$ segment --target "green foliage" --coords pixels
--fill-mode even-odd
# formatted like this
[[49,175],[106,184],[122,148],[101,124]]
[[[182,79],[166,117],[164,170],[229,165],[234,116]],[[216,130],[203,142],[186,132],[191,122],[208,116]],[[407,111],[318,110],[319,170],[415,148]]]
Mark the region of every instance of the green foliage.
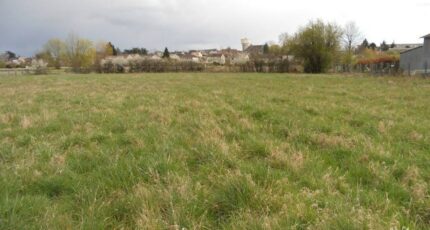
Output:
[[383,51],[388,51],[390,47],[385,41],[383,41],[380,46],[380,50]]
[[274,54],[281,54],[282,50],[281,52],[281,46],[275,44],[275,45],[270,46],[269,49],[269,53]]
[[430,132],[429,81],[421,78],[385,78],[363,77],[357,78],[327,75],[171,73],[111,74],[29,76],[25,77],[1,76],[0,84],[0,229],[391,229],[428,229],[430,200],[429,191]]
[[66,54],[66,46],[65,42],[59,39],[51,39],[43,46],[43,51],[39,54],[37,56],[42,59],[48,62],[49,66],[54,67],[58,69],[65,63],[67,63]]
[[289,49],[293,55],[303,60],[305,72],[312,73],[318,73],[325,72],[330,68],[339,52],[340,46],[340,39],[342,35],[342,30],[337,25],[328,23],[326,24],[320,20],[314,22],[310,22],[307,26],[303,28],[291,38],[287,42]]
[[117,56],[118,54],[117,48],[110,42],[108,42],[106,46],[107,46],[107,49],[111,51],[113,56]]
[[93,66],[100,58],[99,54],[101,53],[105,56],[112,55],[114,51],[112,44],[108,43],[102,43],[102,48],[98,47],[96,48],[90,40],[81,38],[71,33],[65,41],[58,39],[50,39],[43,47],[42,51],[36,54],[36,58],[41,59],[47,62],[50,67],[54,67],[58,69],[63,66],[72,67],[72,70],[76,72],[89,72],[93,67]]
[[350,71],[353,64],[354,64],[355,60],[355,55],[352,53],[347,51],[343,53],[342,54],[341,59],[341,63],[344,67],[345,72],[346,71]]
[[122,52],[125,54],[136,54],[143,55],[143,56],[148,54],[148,53],[147,49],[143,48],[133,48],[129,50],[127,49]]
[[96,54],[96,50],[93,45],[92,41],[78,37],[78,35],[70,34],[66,41],[66,54],[67,60],[69,64],[73,71],[78,72],[86,72],[90,71],[95,61]]
[[278,73],[285,73],[290,72],[290,62],[288,59],[284,59],[281,57],[268,57],[270,58],[265,57],[261,58],[262,57],[252,57],[251,60],[245,63],[241,64],[238,65],[240,73],[241,72],[257,72]]

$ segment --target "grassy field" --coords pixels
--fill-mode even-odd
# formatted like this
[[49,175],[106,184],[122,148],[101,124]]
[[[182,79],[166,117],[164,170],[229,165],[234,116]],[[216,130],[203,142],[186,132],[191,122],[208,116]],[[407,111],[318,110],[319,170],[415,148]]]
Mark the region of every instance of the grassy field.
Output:
[[391,229],[430,229],[430,81],[421,79],[391,78],[357,78],[322,75],[316,76],[271,74],[180,74],[92,75],[68,75],[0,77],[0,229]]

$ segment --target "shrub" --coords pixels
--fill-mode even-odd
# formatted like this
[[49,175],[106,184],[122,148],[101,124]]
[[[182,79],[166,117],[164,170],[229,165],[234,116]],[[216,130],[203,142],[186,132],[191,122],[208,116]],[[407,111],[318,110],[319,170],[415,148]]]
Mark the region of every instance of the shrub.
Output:
[[258,72],[277,73],[284,73],[289,72],[290,66],[290,61],[287,59],[280,58],[275,58],[269,57],[271,58],[254,58],[247,62],[242,64],[239,64],[239,70],[242,72]]
[[138,55],[131,55],[126,58],[122,56],[118,57],[109,57],[101,60],[100,64],[100,68],[99,72],[108,73],[123,73],[128,72],[132,73],[145,72],[180,72],[178,71],[193,72],[202,71],[205,69],[203,64],[197,63],[190,61],[179,61],[171,60],[167,59],[157,60],[152,59]]
[[41,59],[33,59],[31,63],[31,69],[35,71],[33,72],[38,75],[41,74],[47,74],[48,72],[48,67],[47,69],[48,63],[44,61]]
[[342,34],[342,30],[335,24],[325,23],[320,20],[315,22],[311,22],[287,41],[288,47],[292,54],[303,61],[305,73],[317,73],[326,72],[334,61],[335,60],[340,48],[340,41]]

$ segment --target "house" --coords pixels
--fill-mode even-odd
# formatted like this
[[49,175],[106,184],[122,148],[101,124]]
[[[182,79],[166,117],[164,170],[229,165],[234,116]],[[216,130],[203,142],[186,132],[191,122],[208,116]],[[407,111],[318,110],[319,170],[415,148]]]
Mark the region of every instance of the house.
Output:
[[179,55],[174,53],[172,54],[170,54],[170,59],[179,61],[181,59]]
[[424,39],[424,43],[420,46],[401,52],[400,57],[400,68],[404,71],[410,74],[430,73],[429,69],[430,67],[430,34],[422,37]]
[[243,64],[249,61],[249,56],[247,53],[237,50],[238,49],[226,48],[228,49],[224,49],[220,50],[220,53],[224,55],[226,60],[226,64],[234,64],[232,65],[239,64]]
[[27,64],[27,58],[23,57],[18,57],[20,58],[17,58],[13,60],[12,61],[13,64],[16,65],[23,65]]
[[217,54],[218,52],[218,50],[216,49],[205,49],[198,51],[199,52],[204,56],[206,56],[212,54]]
[[191,62],[198,63],[200,62],[200,58],[195,56],[196,55],[188,54],[182,54],[184,55],[180,55],[180,57],[182,61],[186,61]]
[[224,55],[225,54],[211,54],[207,56],[206,57],[206,62],[212,64],[217,64],[224,65],[226,63],[226,59]]
[[230,58],[230,63],[234,65],[237,64],[243,64],[247,63],[250,59],[248,54],[246,53],[237,53],[233,55]]
[[198,58],[202,58],[203,56],[202,52],[198,51],[190,51],[190,55],[192,55],[194,57]]

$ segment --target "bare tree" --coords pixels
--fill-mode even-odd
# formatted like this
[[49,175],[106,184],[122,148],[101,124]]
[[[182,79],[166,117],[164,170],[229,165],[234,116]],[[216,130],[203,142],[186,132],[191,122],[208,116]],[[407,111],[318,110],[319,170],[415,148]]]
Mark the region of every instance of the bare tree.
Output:
[[347,23],[343,29],[343,33],[342,38],[344,47],[346,52],[342,55],[342,62],[344,70],[349,71],[350,73],[354,58],[354,54],[353,54],[355,47],[359,44],[362,39],[362,35],[356,23],[351,21]]
[[280,33],[278,40],[279,38],[279,44],[282,46],[284,46],[288,40],[290,36],[289,35],[288,33],[282,33],[281,35]]
[[346,49],[351,54],[355,46],[359,44],[359,42],[363,40],[363,37],[360,31],[360,30],[356,24],[356,23],[351,21],[346,24],[343,31],[343,42]]

